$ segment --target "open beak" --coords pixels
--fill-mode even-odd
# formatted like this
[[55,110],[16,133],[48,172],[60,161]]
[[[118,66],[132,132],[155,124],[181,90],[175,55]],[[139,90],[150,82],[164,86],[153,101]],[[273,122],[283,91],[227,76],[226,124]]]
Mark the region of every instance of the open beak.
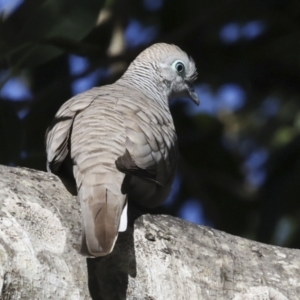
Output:
[[190,97],[194,103],[198,106],[199,106],[200,102],[198,96],[194,90],[191,84],[187,82],[186,81],[187,87],[187,89]]

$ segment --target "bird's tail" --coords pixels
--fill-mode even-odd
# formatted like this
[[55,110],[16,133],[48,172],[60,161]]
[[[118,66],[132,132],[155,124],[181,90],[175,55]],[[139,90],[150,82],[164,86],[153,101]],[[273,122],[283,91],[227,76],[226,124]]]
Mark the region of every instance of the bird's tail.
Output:
[[127,227],[127,200],[126,195],[121,194],[121,192],[117,194],[113,192],[103,184],[99,185],[91,186],[82,185],[78,192],[78,196],[81,203],[82,217],[82,244],[81,253],[88,256],[103,256],[108,254],[113,250],[119,231],[125,231]]

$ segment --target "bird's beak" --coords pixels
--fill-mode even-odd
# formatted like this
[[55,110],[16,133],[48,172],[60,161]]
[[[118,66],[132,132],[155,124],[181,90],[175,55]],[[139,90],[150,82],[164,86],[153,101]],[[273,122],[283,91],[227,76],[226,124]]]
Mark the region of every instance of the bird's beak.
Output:
[[199,106],[200,102],[197,94],[194,90],[191,84],[187,82],[186,83],[188,92],[190,97],[194,103],[198,106]]

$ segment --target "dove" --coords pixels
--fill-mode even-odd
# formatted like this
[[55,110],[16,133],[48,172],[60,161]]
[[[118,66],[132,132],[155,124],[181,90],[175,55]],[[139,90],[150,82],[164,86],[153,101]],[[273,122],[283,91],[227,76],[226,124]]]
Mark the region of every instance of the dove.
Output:
[[128,219],[127,212],[128,202],[151,208],[160,205],[168,197],[176,171],[178,156],[177,137],[169,107],[170,99],[179,96],[188,96],[195,104],[199,105],[199,100],[191,85],[198,76],[194,61],[177,46],[164,43],[157,43],[142,51],[130,65],[121,78],[112,84],[93,88],[75,96],[63,104],[56,114],[54,120],[47,130],[46,137],[47,170],[57,175],[63,180],[68,180],[76,185],[76,193],[81,205],[82,221],[82,235],[81,254],[93,257],[103,256],[112,252],[119,233],[126,230]]

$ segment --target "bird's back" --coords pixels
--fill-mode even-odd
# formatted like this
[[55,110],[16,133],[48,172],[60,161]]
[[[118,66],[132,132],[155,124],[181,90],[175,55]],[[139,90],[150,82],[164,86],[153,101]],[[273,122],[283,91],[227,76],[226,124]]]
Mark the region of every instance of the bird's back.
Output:
[[175,173],[177,161],[177,140],[174,126],[169,107],[169,101],[172,96],[183,93],[187,93],[195,103],[199,101],[190,84],[195,79],[197,74],[194,62],[182,51],[174,45],[162,44],[155,44],[144,51],[132,62],[122,77],[114,84],[92,89],[69,100],[61,107],[47,133],[46,141],[48,170],[57,174],[62,177],[70,174],[70,169],[74,176],[82,211],[83,235],[82,252],[96,256],[104,255],[111,252],[119,232],[125,230],[127,225],[127,202],[132,201],[145,206],[155,206],[161,203],[167,196]]
[[[68,139],[67,145],[73,168],[73,172],[81,205],[83,218],[83,240],[82,251],[86,254],[98,255],[101,251],[105,254],[111,251],[117,236],[117,232],[125,230],[127,221],[126,210],[127,200],[136,202],[141,205],[150,206],[155,206],[162,202],[168,194],[175,170],[177,150],[175,129],[169,109],[154,101],[135,89],[115,83],[115,84],[92,89],[75,97],[64,104],[57,114],[65,122],[63,115],[68,116],[67,122],[69,126],[62,126],[62,130],[57,130],[60,135],[60,139]],[[128,152],[133,165],[126,166],[126,170],[115,162],[125,157]],[[68,128],[70,129],[68,134],[61,133]],[[147,176],[138,172],[142,169]],[[55,125],[53,131],[49,134],[55,134]],[[139,168],[137,173],[132,168]],[[152,179],[148,180],[148,174]],[[88,246],[85,241],[89,241]]]

